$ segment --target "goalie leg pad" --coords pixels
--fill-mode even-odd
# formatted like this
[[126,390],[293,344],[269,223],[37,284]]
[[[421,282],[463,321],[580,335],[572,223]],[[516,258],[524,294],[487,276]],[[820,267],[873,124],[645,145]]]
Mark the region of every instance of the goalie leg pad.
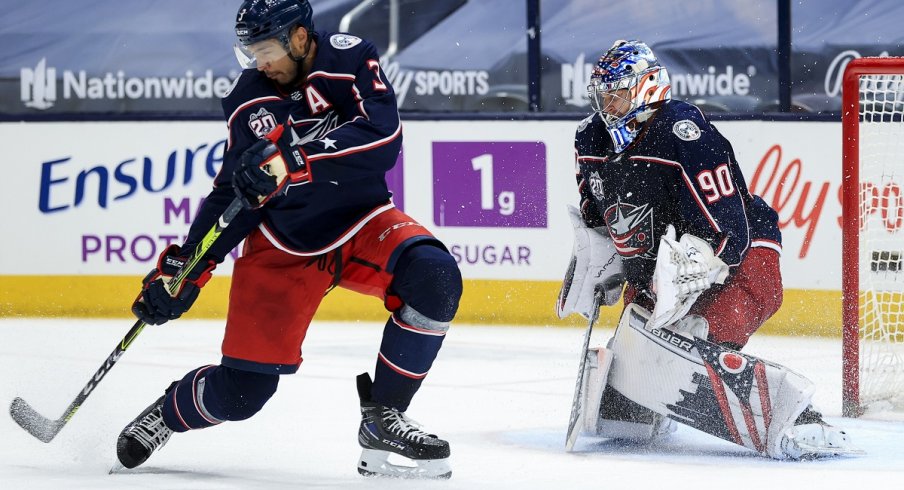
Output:
[[696,338],[685,337],[664,329],[645,329],[651,313],[631,303],[625,310],[611,345],[616,358],[609,375],[609,384],[631,401],[676,421],[775,458],[786,458],[781,445],[784,434],[809,404],[814,390],[813,384],[802,376],[782,366]]
[[677,429],[676,424],[669,419],[631,401],[607,384],[609,372],[614,359],[612,351],[602,347],[589,348],[586,354],[584,383],[581,389],[582,394],[579,407],[580,415],[581,433],[591,436],[640,442],[652,442],[662,440]]
[[581,389],[580,412],[580,421],[582,432],[591,435],[597,435],[599,431],[599,416],[601,403],[613,357],[610,350],[600,347],[589,348],[586,354],[584,384]]
[[675,422],[632,401],[610,386],[607,386],[602,396],[598,418],[596,435],[601,437],[647,443],[662,441],[678,429]]

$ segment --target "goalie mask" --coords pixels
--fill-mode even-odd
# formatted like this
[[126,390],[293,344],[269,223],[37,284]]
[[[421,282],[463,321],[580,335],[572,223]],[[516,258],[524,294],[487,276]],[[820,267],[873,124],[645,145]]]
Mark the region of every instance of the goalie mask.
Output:
[[671,90],[668,73],[645,43],[634,40],[628,41],[620,40],[615,43],[598,61],[592,73],[590,83],[587,88],[591,106],[601,116],[613,143],[614,151],[619,154],[634,141],[642,123],[648,119],[661,104],[671,99]]

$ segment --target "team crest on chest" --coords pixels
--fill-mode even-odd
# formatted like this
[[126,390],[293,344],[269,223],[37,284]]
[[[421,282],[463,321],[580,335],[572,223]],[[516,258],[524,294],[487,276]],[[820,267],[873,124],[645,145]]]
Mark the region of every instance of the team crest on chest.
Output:
[[609,233],[613,240],[616,249],[621,256],[626,257],[640,256],[647,258],[655,258],[651,251],[654,245],[653,226],[653,209],[648,204],[636,205],[618,201],[604,211],[604,218],[608,226]]
[[684,141],[691,141],[699,139],[701,135],[701,131],[697,125],[691,120],[682,120],[675,123],[672,129],[674,134]]
[[362,39],[352,35],[346,34],[335,34],[330,37],[330,43],[334,48],[343,50],[351,48],[360,43]]

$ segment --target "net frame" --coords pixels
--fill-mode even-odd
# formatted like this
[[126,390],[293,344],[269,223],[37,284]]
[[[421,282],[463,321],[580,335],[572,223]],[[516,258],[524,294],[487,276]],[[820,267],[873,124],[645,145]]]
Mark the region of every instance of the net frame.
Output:
[[[861,152],[863,140],[870,140],[876,126],[869,123],[904,125],[904,58],[899,57],[857,58],[847,65],[842,80],[842,135],[843,139],[842,178],[842,308],[843,336],[842,388],[843,416],[856,417],[864,414],[867,405],[877,400],[875,392],[881,388],[904,397],[904,349],[904,339],[904,275],[901,258],[904,253],[904,230],[899,230],[904,222],[904,163],[904,143],[897,143],[897,149],[902,169],[888,176],[883,170],[880,179],[886,182],[885,188],[899,191],[884,193],[875,183],[861,183]],[[861,257],[861,225],[875,219],[872,211],[875,203],[887,204],[895,198],[896,214],[890,217],[886,210],[882,219],[891,220],[892,237],[883,248],[867,250],[867,257]],[[873,323],[901,326],[901,331],[878,334],[863,327]],[[884,92],[873,90],[881,87],[875,79],[883,76],[889,80]],[[863,277],[867,278],[865,291],[860,290]],[[872,289],[875,284],[892,291]],[[877,367],[865,364],[876,359]],[[886,351],[881,356],[876,353],[880,350]],[[903,132],[898,140],[904,140]]]

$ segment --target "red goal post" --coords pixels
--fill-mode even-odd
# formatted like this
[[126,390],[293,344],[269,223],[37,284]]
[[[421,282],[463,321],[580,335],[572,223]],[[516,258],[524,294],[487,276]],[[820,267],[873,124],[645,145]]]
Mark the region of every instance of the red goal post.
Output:
[[904,57],[856,58],[846,66],[842,84],[842,135],[843,139],[842,216],[843,363],[842,368],[843,415],[852,417],[861,416],[869,407],[900,408],[904,397],[904,272],[901,265],[904,252]]

